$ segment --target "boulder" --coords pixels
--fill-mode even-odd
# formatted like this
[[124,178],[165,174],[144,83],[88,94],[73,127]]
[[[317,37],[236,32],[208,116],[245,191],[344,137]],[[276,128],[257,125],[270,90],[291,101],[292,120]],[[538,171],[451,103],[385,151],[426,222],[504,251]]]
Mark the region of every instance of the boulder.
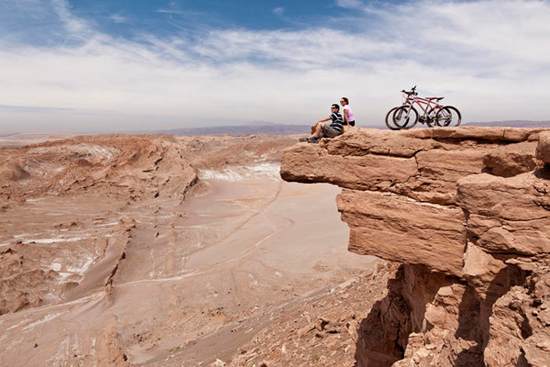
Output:
[[538,145],[536,151],[536,155],[537,159],[541,160],[547,164],[549,164],[550,162],[550,132],[543,132],[545,133],[541,133],[539,138]]

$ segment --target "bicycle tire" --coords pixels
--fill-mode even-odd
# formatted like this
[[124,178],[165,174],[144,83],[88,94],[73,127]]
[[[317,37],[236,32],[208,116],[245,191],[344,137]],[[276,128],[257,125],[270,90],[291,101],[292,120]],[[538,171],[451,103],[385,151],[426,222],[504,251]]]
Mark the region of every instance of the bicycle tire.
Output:
[[389,128],[391,130],[399,130],[399,128],[394,126],[390,123],[390,115],[392,116],[391,119],[392,123],[393,121],[393,112],[400,106],[395,106],[397,107],[394,107],[388,111],[385,117],[385,123],[388,129]]
[[414,107],[410,106],[410,111],[408,105],[404,105],[406,106],[401,106],[396,109],[393,114],[392,119],[395,126],[400,129],[408,129],[413,128],[417,124],[419,119],[419,115],[417,111]]
[[443,127],[454,126],[459,126],[461,122],[461,114],[458,109],[453,106],[443,106],[437,113],[434,122],[437,126]]
[[426,117],[425,121],[426,125],[430,128],[435,124],[435,120],[437,109],[438,108],[430,108],[426,113]]

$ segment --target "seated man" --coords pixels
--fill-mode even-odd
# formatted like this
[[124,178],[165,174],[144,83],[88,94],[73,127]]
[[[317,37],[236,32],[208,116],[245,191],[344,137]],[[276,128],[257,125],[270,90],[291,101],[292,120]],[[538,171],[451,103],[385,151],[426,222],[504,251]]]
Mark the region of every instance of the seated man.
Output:
[[[307,141],[311,143],[317,143],[321,137],[325,137],[332,138],[342,134],[343,132],[343,119],[339,111],[339,106],[336,104],[332,104],[331,109],[331,115],[322,119],[318,120],[315,124],[311,129],[311,135],[306,138],[300,138],[300,141]],[[331,120],[331,122],[327,121]]]

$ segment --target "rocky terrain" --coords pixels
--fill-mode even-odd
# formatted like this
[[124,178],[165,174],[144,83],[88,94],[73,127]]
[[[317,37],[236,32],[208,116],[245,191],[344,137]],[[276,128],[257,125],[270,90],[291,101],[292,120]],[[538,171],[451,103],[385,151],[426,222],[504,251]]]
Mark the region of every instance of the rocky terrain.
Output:
[[[280,174],[285,180],[306,183],[330,183],[343,188],[337,198],[338,210],[350,229],[349,250],[355,253],[379,256],[397,266],[390,273],[384,296],[372,308],[370,303],[351,311],[355,317],[345,317],[347,310],[314,320],[310,324],[317,338],[329,340],[323,330],[350,328],[352,319],[360,326],[355,337],[355,366],[549,366],[550,359],[550,130],[535,129],[462,127],[395,132],[360,129],[331,140],[324,140],[319,144],[299,144],[285,151]],[[254,343],[264,345],[256,359],[266,358],[274,366],[289,365],[281,354],[270,356],[265,350],[281,350],[280,338],[267,335]],[[349,359],[341,364],[323,355],[303,361],[303,365],[331,365],[352,365]],[[293,330],[286,347],[298,338],[294,333],[307,334],[306,329]],[[363,299],[369,299],[370,285],[363,289]],[[369,284],[370,279],[359,279],[358,283]]]
[[[278,174],[282,150],[298,143],[296,137],[269,136],[203,137],[91,135],[0,149],[0,323],[0,366],[197,366],[220,365],[250,360],[259,361],[259,346],[248,350],[246,345],[274,330],[274,325],[304,312],[302,319],[317,324],[317,309],[326,311],[323,316],[338,323],[338,334],[322,324],[318,332],[302,331],[306,338],[318,333],[329,336],[330,345],[319,345],[307,361],[326,361],[325,351],[354,361],[353,326],[337,315],[337,304],[352,312],[356,304],[364,304],[363,292],[374,292],[371,303],[384,295],[388,270],[377,258],[347,252],[348,227],[340,221],[335,201],[339,188],[328,184],[310,185],[283,182]],[[287,356],[299,355],[300,347],[289,346]],[[337,334],[343,337],[341,345],[332,340]],[[19,145],[15,138],[8,145]]]
[[0,150],[0,341],[5,350],[0,354],[0,365],[27,366],[471,366],[547,366],[550,359],[550,258],[549,225],[550,130],[532,129],[463,127],[394,132],[361,128],[318,144],[297,143],[296,137],[266,136],[220,136],[198,137],[104,135],[84,136]]

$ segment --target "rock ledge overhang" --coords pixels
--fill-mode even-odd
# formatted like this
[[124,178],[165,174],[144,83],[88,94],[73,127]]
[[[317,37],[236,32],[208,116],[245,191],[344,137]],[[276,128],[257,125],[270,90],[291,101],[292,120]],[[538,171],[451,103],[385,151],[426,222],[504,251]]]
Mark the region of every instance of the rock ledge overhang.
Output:
[[[548,181],[545,176],[543,157],[548,157],[550,129],[460,127],[452,128],[421,129],[397,132],[371,129],[358,129],[334,139],[324,140],[319,144],[300,143],[284,151],[280,174],[284,180],[308,183],[326,182],[340,186],[343,190],[337,199],[338,209],[342,214],[342,220],[350,226],[349,250],[356,253],[374,255],[387,260],[408,264],[422,264],[435,271],[462,277],[472,268],[467,261],[475,245],[482,253],[522,257],[550,253],[550,241]],[[538,148],[539,140],[546,143]]]

